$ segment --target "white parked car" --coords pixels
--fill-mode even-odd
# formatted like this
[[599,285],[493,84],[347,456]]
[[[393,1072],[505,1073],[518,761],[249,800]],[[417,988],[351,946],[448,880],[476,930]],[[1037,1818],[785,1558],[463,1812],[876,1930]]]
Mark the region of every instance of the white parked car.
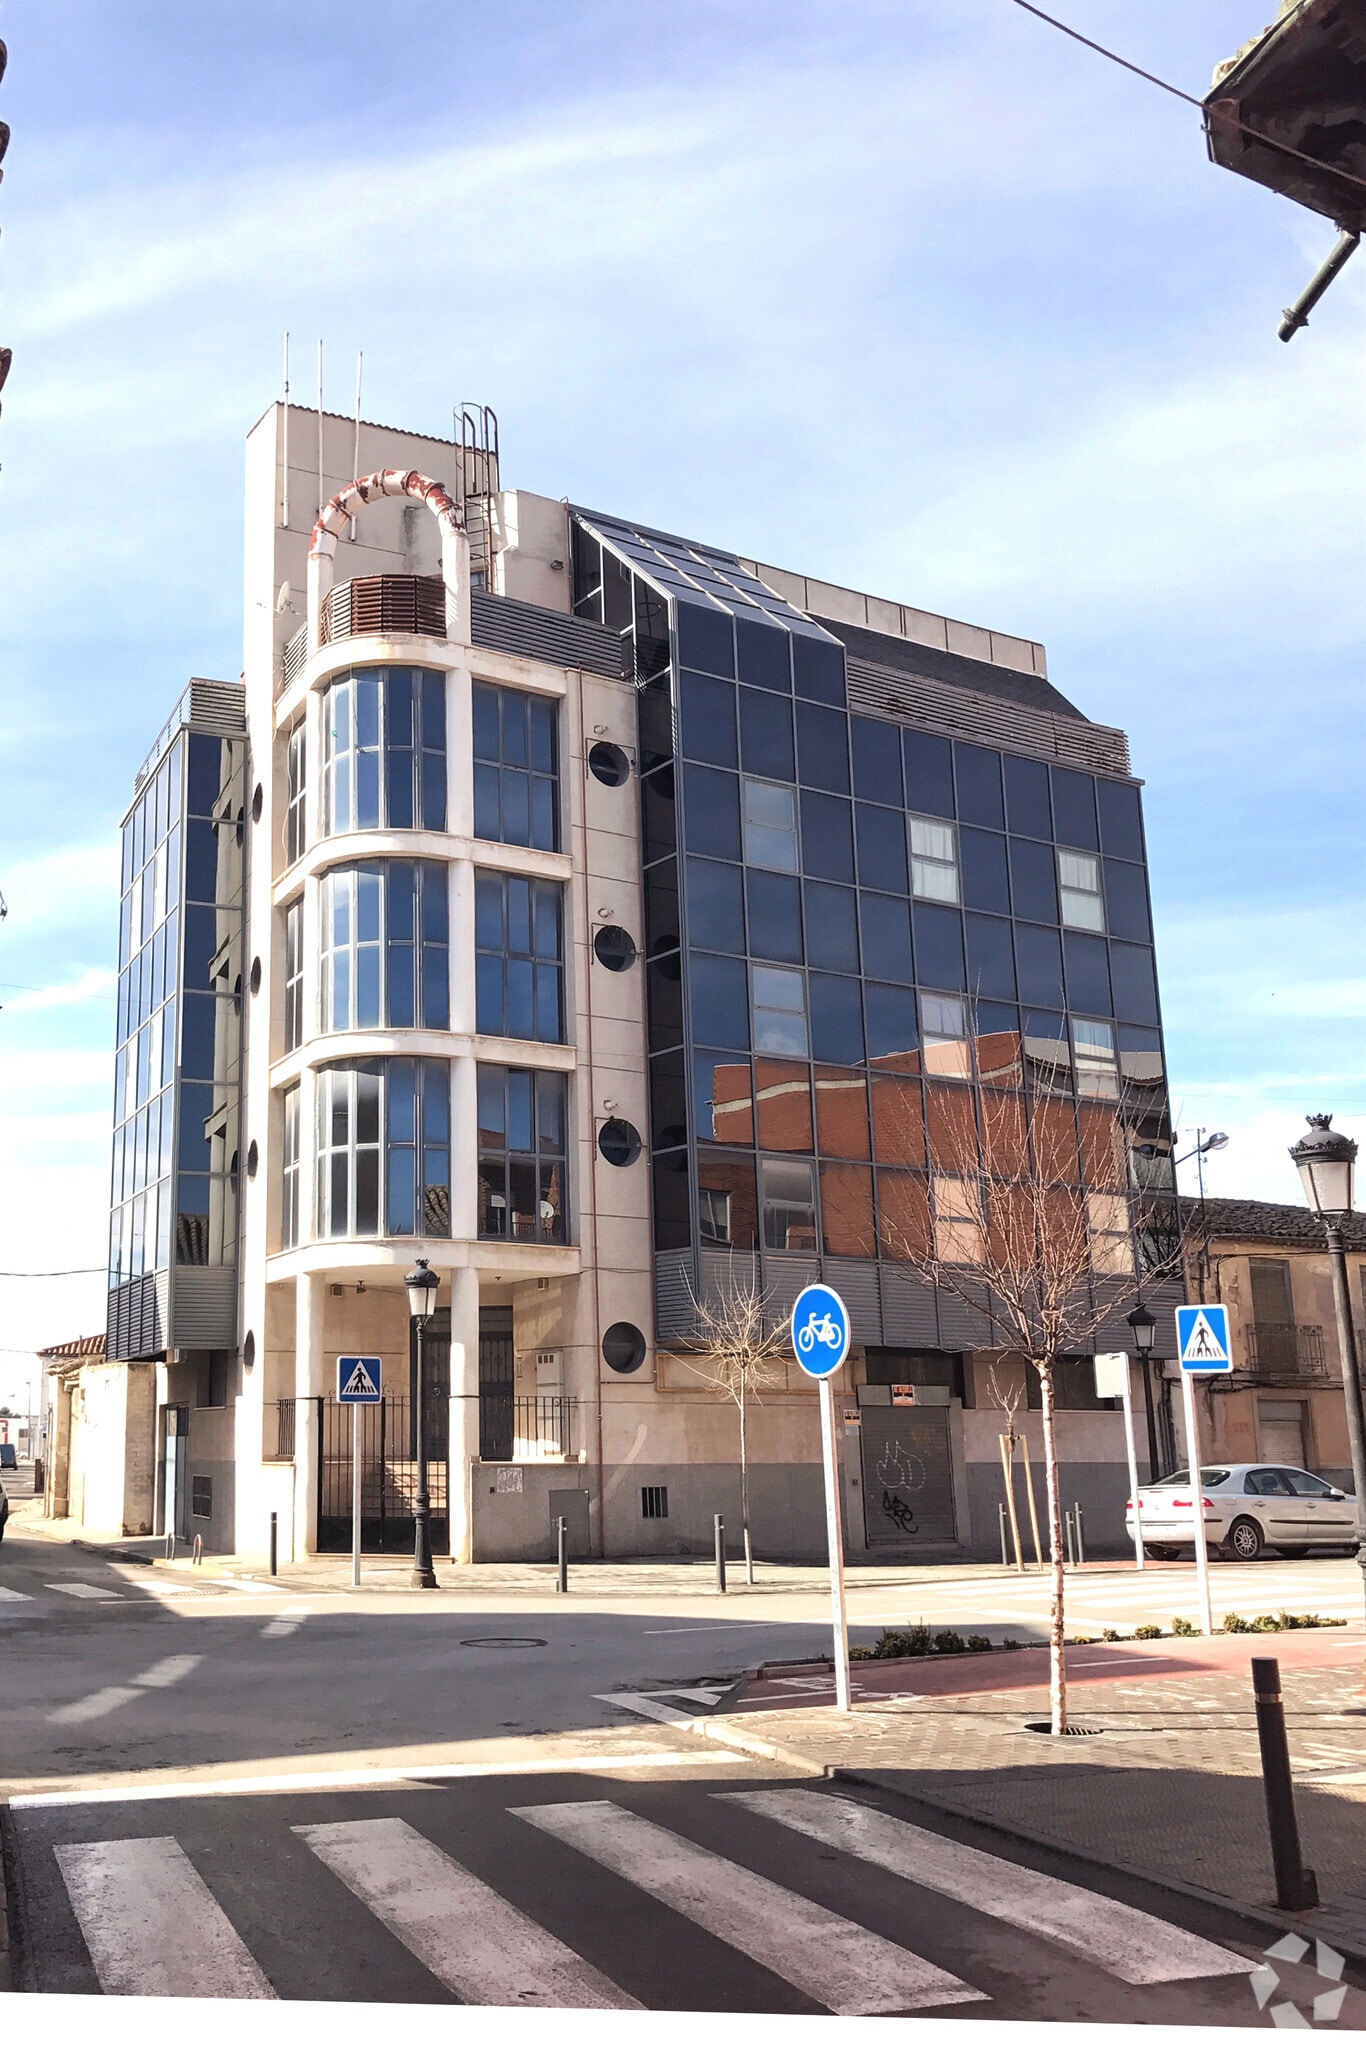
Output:
[[[1312,1550],[1336,1549],[1351,1551],[1355,1546],[1356,1500],[1315,1475],[1297,1468],[1265,1464],[1207,1465],[1200,1474],[1207,1545],[1238,1561],[1254,1561],[1269,1546],[1285,1557],[1303,1557]],[[1194,1501],[1189,1470],[1182,1470],[1139,1490],[1139,1516],[1146,1555],[1156,1559],[1172,1559],[1194,1542]],[[1131,1540],[1135,1532],[1134,1503],[1127,1504],[1126,1524]]]

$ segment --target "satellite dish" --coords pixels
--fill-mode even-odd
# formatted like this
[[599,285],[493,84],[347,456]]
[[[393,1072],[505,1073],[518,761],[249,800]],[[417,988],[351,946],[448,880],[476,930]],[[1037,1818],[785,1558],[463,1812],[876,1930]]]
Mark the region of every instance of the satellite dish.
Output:
[[275,602],[275,610],[277,614],[291,612],[295,609],[291,601],[291,586],[287,580],[280,585]]

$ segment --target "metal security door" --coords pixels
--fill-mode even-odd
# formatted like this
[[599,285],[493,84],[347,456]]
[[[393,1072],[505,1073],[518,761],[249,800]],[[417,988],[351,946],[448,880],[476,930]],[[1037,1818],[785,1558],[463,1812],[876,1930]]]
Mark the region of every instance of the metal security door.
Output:
[[[386,1396],[381,1403],[354,1408],[341,1406],[330,1396],[320,1403],[322,1450],[319,1475],[319,1551],[344,1552],[351,1549],[352,1415],[356,1418],[361,1474],[362,1549],[368,1553],[407,1553],[413,1549],[417,1467],[413,1453],[415,1430],[412,1402],[405,1396]],[[443,1393],[436,1406],[428,1380],[428,1470],[433,1551],[439,1553],[448,1547],[447,1480],[448,1401]]]
[[515,1361],[512,1312],[511,1307],[485,1309],[480,1311],[479,1373],[480,1456],[482,1461],[510,1461],[513,1453],[514,1430]]
[[954,1544],[957,1539],[949,1433],[949,1412],[946,1408],[864,1407],[859,1411],[866,1541],[871,1550],[912,1544]]
[[190,1541],[188,1518],[188,1451],[189,1409],[183,1406],[168,1406],[165,1410],[165,1441],[163,1518],[165,1530],[181,1540]]

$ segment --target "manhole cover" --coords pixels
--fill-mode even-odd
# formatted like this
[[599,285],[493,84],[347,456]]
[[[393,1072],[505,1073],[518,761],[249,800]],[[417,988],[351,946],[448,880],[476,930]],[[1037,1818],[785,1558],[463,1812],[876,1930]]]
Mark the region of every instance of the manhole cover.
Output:
[[475,1638],[461,1638],[462,1647],[508,1647],[521,1649],[547,1646],[547,1639],[524,1636],[487,1636]]
[[[1073,1737],[1095,1737],[1105,1733],[1102,1728],[1088,1724],[1070,1723],[1062,1730],[1062,1739]],[[1052,1726],[1050,1721],[1032,1721],[1024,1724],[1025,1732],[1052,1737]]]

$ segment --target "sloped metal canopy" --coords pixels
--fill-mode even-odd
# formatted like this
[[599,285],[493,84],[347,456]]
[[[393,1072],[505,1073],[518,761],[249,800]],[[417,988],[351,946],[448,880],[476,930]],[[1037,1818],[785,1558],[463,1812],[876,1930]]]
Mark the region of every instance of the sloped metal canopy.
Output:
[[1216,69],[1214,83],[1204,102],[1209,150],[1215,162],[1330,218],[1345,229],[1359,232],[1366,228],[1366,0],[1284,0],[1278,20]]

